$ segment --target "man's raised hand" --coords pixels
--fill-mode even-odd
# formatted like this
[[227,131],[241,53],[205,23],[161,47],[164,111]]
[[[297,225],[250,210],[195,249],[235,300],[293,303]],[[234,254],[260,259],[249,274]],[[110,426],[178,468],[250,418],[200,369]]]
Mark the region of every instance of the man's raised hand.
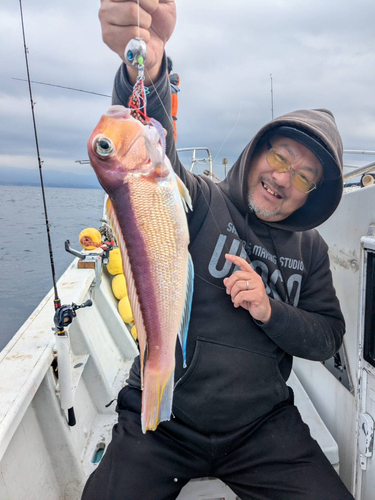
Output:
[[227,292],[231,296],[234,307],[242,307],[248,311],[254,319],[267,324],[271,316],[271,307],[269,298],[266,292],[264,284],[261,277],[256,273],[248,262],[242,258],[231,254],[226,254],[225,258],[240,268],[240,270],[233,273],[229,278],[225,278],[224,282]]
[[[140,36],[147,44],[148,53],[145,65],[146,73],[146,83],[150,83],[148,79],[157,80],[160,70],[165,45],[173,33],[176,21],[176,8],[174,0],[139,0],[139,8],[136,0],[101,0],[101,6],[99,12],[99,17],[101,24],[103,41],[125,61],[124,52],[129,41],[133,38]],[[131,79],[135,81],[138,69],[128,66]]]

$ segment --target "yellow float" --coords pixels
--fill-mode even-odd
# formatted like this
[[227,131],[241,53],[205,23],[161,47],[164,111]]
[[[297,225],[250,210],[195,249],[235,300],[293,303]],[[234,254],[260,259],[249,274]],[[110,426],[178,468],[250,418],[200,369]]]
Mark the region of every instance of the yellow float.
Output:
[[101,246],[102,237],[100,231],[95,228],[84,228],[79,235],[79,242],[84,249],[89,250],[95,249]]
[[128,295],[126,282],[124,274],[117,274],[112,280],[112,290],[115,297],[119,300],[123,298]]
[[131,329],[131,334],[134,340],[137,340],[137,330],[135,324]]
[[109,261],[107,265],[107,269],[110,274],[113,275],[123,274],[122,261],[121,253],[119,248],[117,247],[112,249],[109,254]]
[[129,300],[127,296],[126,296],[120,300],[118,304],[118,310],[120,315],[124,322],[128,324],[134,322],[133,314],[131,308]]

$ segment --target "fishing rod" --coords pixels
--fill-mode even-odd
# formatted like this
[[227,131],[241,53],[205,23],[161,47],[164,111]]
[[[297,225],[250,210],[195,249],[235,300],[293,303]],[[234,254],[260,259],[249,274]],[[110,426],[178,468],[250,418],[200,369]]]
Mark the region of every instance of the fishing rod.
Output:
[[28,51],[26,43],[22,5],[22,1],[19,0],[20,8],[22,30],[24,46],[25,57],[27,76],[29,91],[33,124],[37,156],[39,168],[40,179],[45,218],[49,251],[53,285],[55,298],[55,309],[60,306],[57,290],[52,245],[50,233],[50,227],[47,210],[42,168],[43,161],[41,159],[37,131],[33,97],[32,94],[28,58]]
[[85,307],[92,305],[92,301],[88,300],[82,305],[73,304],[69,305],[61,305],[61,301],[58,294],[55,269],[50,231],[50,226],[47,209],[42,169],[43,162],[41,158],[40,153],[36,123],[35,112],[35,104],[33,99],[28,59],[28,50],[26,42],[22,4],[22,0],[19,0],[22,31],[28,84],[36,148],[40,178],[48,244],[54,294],[54,305],[55,313],[54,318],[56,338],[56,346],[58,354],[59,378],[60,400],[61,408],[68,411],[68,424],[73,427],[76,423],[73,405],[72,379],[70,357],[70,341],[65,329],[73,320],[76,315],[76,310]]

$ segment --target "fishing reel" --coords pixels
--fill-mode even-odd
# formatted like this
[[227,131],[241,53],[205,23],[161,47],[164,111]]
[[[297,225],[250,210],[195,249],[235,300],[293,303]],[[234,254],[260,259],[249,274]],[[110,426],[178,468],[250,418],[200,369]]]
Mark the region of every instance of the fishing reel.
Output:
[[70,341],[65,328],[71,324],[76,315],[77,309],[93,306],[90,299],[80,305],[73,303],[70,305],[60,305],[60,298],[55,300],[55,307],[56,311],[54,317],[55,328],[53,328],[56,334],[56,348],[57,354],[55,370],[58,374],[60,402],[62,409],[66,411],[68,416],[67,420],[69,426],[73,426],[77,423],[73,406],[74,400],[73,383],[71,365]]
[[86,302],[80,305],[73,303],[70,305],[63,305],[57,308],[54,316],[54,320],[55,326],[54,330],[59,334],[59,332],[63,332],[65,327],[69,326],[72,322],[76,315],[76,310],[81,308],[88,307],[92,306],[92,302],[89,298]]

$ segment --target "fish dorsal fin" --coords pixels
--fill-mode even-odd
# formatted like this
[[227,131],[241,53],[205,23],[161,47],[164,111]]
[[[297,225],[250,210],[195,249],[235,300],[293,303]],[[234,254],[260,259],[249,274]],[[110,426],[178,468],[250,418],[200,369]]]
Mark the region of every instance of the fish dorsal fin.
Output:
[[186,348],[190,317],[194,285],[194,268],[191,256],[189,253],[188,260],[187,283],[186,290],[184,310],[178,334],[182,350],[183,356],[183,365],[184,369],[187,366],[186,361]]
[[189,192],[187,188],[181,179],[176,175],[176,179],[179,192],[181,196],[186,213],[187,211],[188,213],[188,207],[192,212],[192,209],[193,211],[191,198]]
[[132,270],[130,264],[126,243],[123,237],[119,222],[113,205],[109,197],[106,204],[106,211],[109,219],[121,252],[124,273],[126,281],[129,299],[137,331],[138,339],[140,350],[140,363],[141,385],[143,390],[144,365],[147,346],[147,340],[146,331],[135,284]]

